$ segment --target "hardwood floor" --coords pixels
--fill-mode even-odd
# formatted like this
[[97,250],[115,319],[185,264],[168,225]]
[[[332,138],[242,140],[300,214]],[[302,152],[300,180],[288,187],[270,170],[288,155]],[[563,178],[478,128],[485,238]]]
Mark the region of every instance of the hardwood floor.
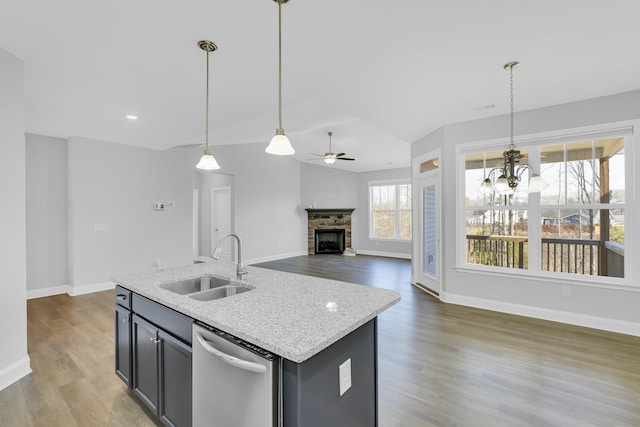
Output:
[[[362,256],[352,257],[323,255],[292,258],[258,265],[263,267],[393,289],[401,293],[403,300],[379,316],[379,403],[380,427],[435,426],[640,426],[640,338],[441,303],[409,283],[410,261]],[[113,290],[75,297],[61,295],[28,301],[28,343],[33,373],[0,392],[0,426],[160,426],[114,374]]]

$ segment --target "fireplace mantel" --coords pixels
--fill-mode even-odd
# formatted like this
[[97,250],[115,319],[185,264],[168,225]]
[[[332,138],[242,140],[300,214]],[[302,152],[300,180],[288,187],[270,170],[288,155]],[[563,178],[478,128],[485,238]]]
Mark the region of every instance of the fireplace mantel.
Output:
[[356,209],[354,208],[305,208],[309,215],[350,215]]

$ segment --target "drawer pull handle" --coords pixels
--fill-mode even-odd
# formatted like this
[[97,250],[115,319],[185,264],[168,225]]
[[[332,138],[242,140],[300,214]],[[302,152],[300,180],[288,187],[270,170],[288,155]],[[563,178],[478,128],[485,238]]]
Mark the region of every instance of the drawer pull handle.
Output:
[[150,337],[149,341],[155,344],[157,344],[161,342],[161,339],[153,337]]
[[122,322],[124,323],[128,323],[129,321],[129,319],[127,318],[123,318]]
[[127,298],[127,296],[123,294],[120,294],[116,295],[116,297],[118,300],[126,300]]

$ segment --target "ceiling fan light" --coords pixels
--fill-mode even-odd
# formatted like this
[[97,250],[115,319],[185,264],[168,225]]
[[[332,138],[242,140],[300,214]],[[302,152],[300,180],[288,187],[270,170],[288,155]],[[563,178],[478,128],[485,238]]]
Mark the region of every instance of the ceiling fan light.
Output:
[[328,164],[334,164],[336,161],[336,157],[334,156],[329,156],[324,158],[324,162]]
[[205,152],[196,166],[197,169],[206,170],[216,170],[220,169],[220,167],[213,155],[206,149]]
[[291,155],[295,153],[295,151],[290,142],[288,138],[285,134],[283,129],[277,129],[276,134],[271,140],[269,145],[266,147],[265,151],[270,154],[277,155]]

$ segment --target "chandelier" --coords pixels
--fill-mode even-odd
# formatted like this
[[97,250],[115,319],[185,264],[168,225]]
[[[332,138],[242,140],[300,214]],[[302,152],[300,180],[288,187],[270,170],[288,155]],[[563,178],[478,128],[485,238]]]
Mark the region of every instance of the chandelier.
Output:
[[[480,187],[480,191],[486,194],[496,191],[500,195],[510,195],[514,194],[525,170],[529,170],[531,175],[529,181],[528,192],[533,193],[542,191],[548,184],[537,174],[535,174],[531,166],[527,164],[520,164],[520,160],[524,157],[520,150],[516,150],[516,146],[514,142],[514,101],[513,78],[513,69],[520,64],[518,61],[513,61],[504,65],[504,69],[509,70],[510,76],[510,143],[507,150],[503,152],[503,164],[501,167],[493,168],[487,175]],[[498,173],[500,173],[494,183],[492,180]]]

